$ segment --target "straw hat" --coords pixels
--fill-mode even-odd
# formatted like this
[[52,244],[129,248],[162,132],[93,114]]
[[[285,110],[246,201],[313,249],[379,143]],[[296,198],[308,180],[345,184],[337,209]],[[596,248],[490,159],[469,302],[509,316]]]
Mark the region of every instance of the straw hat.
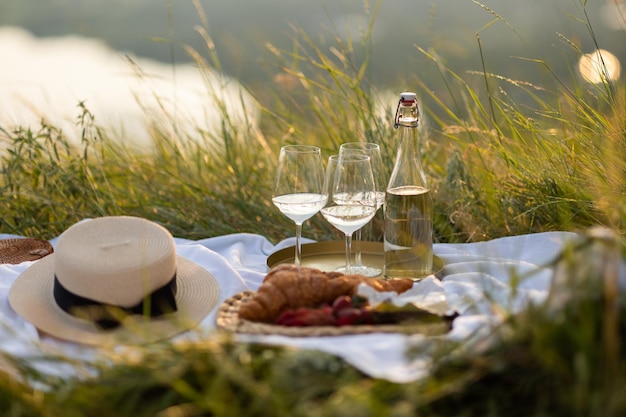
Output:
[[150,342],[170,337],[196,326],[217,305],[220,285],[208,271],[191,261],[176,255],[173,237],[165,228],[145,219],[123,216],[111,216],[80,222],[67,229],[58,240],[54,253],[36,262],[19,276],[10,289],[9,302],[16,312],[43,332],[54,337],[91,345]]

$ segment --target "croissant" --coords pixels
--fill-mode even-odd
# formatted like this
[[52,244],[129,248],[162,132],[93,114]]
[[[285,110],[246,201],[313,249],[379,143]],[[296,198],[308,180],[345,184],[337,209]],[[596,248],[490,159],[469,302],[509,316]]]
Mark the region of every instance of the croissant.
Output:
[[382,280],[358,275],[346,275],[336,272],[323,272],[316,268],[299,267],[289,264],[281,264],[273,269],[267,274],[257,292],[246,302],[240,305],[239,317],[246,320],[271,323],[285,310],[303,307],[309,308],[318,306],[323,303],[330,302],[343,295],[354,295],[360,283],[364,283],[381,292],[390,291],[401,293],[412,287],[413,281],[409,279]]

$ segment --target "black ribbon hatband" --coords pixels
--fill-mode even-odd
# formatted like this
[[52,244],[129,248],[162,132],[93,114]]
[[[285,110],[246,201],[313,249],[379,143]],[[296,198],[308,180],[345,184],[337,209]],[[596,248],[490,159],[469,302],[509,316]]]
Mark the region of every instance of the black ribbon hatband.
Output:
[[148,315],[151,317],[156,317],[176,311],[177,307],[175,298],[176,290],[176,274],[165,286],[157,289],[145,297],[137,304],[130,307],[122,307],[103,303],[87,298],[78,295],[65,288],[55,275],[53,292],[55,301],[61,309],[74,316],[84,319],[91,320],[104,329],[112,329],[120,325],[121,320],[127,315]]

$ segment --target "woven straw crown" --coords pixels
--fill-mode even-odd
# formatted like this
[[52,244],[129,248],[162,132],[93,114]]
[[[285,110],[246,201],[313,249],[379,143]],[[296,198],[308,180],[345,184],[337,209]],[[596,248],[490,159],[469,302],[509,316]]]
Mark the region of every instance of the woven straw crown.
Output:
[[141,301],[146,295],[167,284],[176,272],[176,258],[175,247],[172,237],[166,229],[154,223],[131,217],[116,218],[111,224],[112,218],[102,218],[72,226],[61,236],[56,247],[55,262],[55,274],[60,283],[77,295],[107,304],[128,307]]

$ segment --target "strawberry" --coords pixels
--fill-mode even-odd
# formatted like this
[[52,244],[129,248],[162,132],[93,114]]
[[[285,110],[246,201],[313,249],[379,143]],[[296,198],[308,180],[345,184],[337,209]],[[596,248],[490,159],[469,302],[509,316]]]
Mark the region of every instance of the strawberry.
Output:
[[316,308],[302,308],[286,310],[276,319],[275,324],[287,326],[336,326],[366,324],[373,324],[373,320],[371,312],[367,309],[368,303],[367,299],[358,295],[353,297],[347,296],[339,296],[330,304],[324,304]]
[[336,316],[340,312],[344,309],[351,308],[353,307],[352,302],[352,300],[350,296],[340,296],[336,298],[332,304],[332,308]]
[[318,309],[303,308],[299,308],[295,310],[287,310],[280,315],[276,320],[276,324],[287,326],[313,326],[336,325],[336,320],[333,314],[332,308],[329,306],[324,306]]

